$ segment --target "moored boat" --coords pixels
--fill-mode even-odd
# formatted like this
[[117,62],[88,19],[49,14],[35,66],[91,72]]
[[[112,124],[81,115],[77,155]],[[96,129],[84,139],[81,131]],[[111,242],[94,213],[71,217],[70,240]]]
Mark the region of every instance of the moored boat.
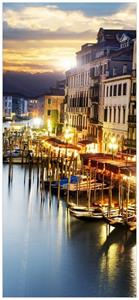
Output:
[[100,205],[98,203],[97,207],[96,205],[91,205],[88,209],[88,206],[86,206],[78,205],[72,202],[70,202],[69,204],[68,202],[69,209],[70,207],[72,211],[88,211],[88,210],[92,212],[101,212],[102,214],[102,209]]
[[108,185],[97,182],[95,182],[93,178],[88,185],[88,182],[86,181],[87,182],[83,181],[85,182],[70,183],[65,185],[63,185],[63,189],[67,190],[67,189],[72,192],[80,191],[85,192],[89,191],[90,190],[101,190],[102,188],[105,189],[108,187],[106,186]]
[[[68,179],[69,181],[68,177],[65,177],[61,179],[58,181],[59,180],[55,180],[51,181],[50,179],[50,177],[48,180],[44,181],[45,185],[48,186],[50,185],[50,181],[51,182],[51,186],[53,189],[57,189],[59,185],[61,189],[62,188],[64,187],[62,186],[67,186],[68,184]],[[73,175],[71,176],[70,177],[70,183],[74,183],[74,184],[78,182],[79,180],[79,176],[77,175]]]
[[103,218],[103,216],[102,212],[92,211],[91,210],[83,211],[74,210],[70,209],[70,213],[75,217],[77,218],[86,220],[101,219]]

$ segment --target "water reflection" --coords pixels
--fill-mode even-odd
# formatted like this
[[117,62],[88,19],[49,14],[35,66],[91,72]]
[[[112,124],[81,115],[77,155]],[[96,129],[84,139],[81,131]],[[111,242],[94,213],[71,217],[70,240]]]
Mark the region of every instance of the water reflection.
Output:
[[57,199],[57,195],[50,194],[50,190],[46,191],[40,181],[40,172],[37,167],[31,170],[28,167],[14,166],[11,172],[5,164],[3,172],[3,182],[5,182],[3,190],[4,206],[4,267],[4,296],[19,297],[80,297],[133,297],[136,293],[136,235],[128,231],[111,228],[102,221],[86,222],[78,220],[70,215],[64,198]]

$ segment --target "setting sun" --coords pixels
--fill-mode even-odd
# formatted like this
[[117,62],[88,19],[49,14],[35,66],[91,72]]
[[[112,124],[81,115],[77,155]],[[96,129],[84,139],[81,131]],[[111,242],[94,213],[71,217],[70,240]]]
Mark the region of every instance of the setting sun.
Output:
[[76,65],[76,62],[74,57],[69,57],[71,58],[64,58],[58,61],[58,66],[61,70],[62,69],[66,71],[72,68]]

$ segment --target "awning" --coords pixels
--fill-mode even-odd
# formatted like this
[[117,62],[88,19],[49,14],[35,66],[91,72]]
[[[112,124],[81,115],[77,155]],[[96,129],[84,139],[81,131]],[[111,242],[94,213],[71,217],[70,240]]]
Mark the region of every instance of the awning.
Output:
[[97,139],[96,138],[92,138],[92,140],[89,140],[85,139],[87,140],[82,140],[78,141],[78,144],[82,146],[86,146],[93,143],[97,144]]
[[55,147],[63,148],[68,149],[78,150],[79,152],[80,148],[80,147],[77,146],[72,144],[66,143],[56,138],[52,137],[49,138],[45,141]]

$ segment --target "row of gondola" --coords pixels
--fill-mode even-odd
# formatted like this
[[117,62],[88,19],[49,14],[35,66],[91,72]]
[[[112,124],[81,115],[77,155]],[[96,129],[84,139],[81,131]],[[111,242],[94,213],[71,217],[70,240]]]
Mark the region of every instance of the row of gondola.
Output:
[[[79,219],[88,220],[98,220],[103,219],[105,222],[114,227],[126,227],[132,231],[136,229],[136,220],[135,207],[129,207],[125,209],[123,208],[121,213],[120,208],[116,209],[111,209],[108,205],[103,206],[97,203],[93,203],[93,205],[90,205],[90,199],[88,196],[88,206],[80,206],[72,202],[68,201],[68,205],[71,215]],[[61,190],[59,192],[70,193],[81,192],[82,194],[86,192],[90,194],[92,190],[99,190],[111,188],[104,183],[97,182],[96,180],[86,176],[86,175],[74,175],[57,180],[53,181],[49,179],[45,182],[46,186],[50,186],[53,191]]]

